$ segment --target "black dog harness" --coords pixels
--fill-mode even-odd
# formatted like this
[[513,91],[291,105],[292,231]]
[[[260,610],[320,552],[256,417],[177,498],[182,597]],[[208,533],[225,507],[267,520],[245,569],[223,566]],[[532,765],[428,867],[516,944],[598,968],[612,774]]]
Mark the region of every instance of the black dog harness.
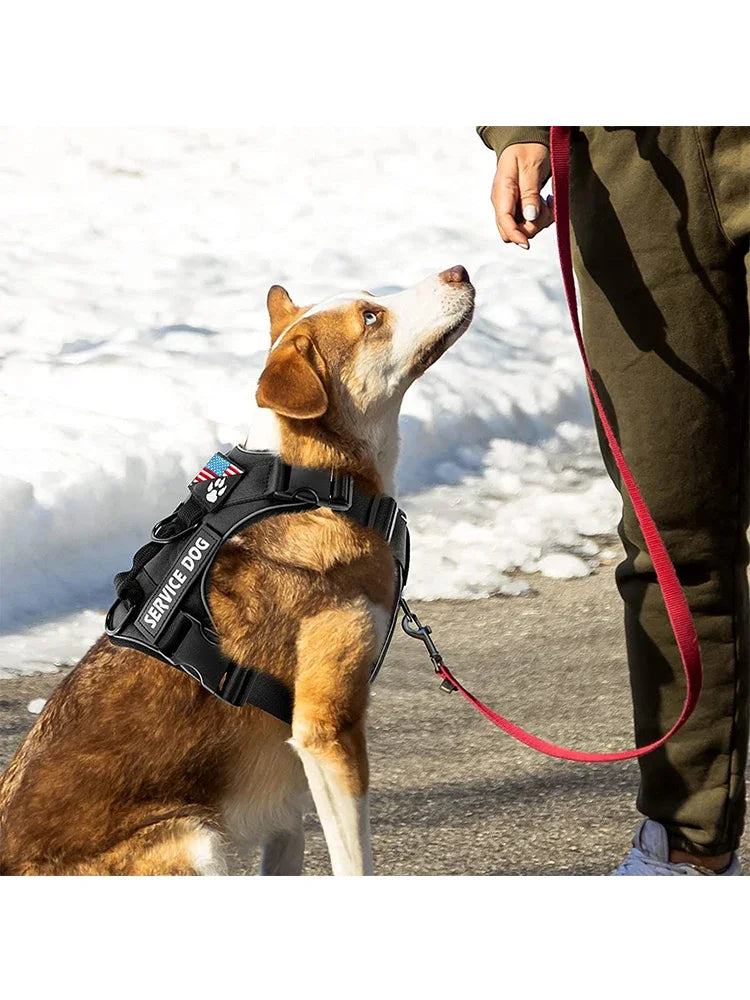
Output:
[[207,600],[208,573],[223,543],[259,519],[278,514],[327,508],[379,533],[389,543],[396,563],[397,593],[387,637],[371,672],[370,681],[377,675],[392,637],[409,563],[409,537],[406,516],[391,496],[366,494],[355,487],[351,475],[288,465],[271,452],[233,448],[227,456],[217,452],[189,485],[190,497],[153,528],[150,541],[136,552],[131,570],[115,576],[117,599],[106,616],[106,632],[111,642],[144,652],[191,675],[207,690],[235,708],[251,704],[286,722],[292,722],[292,694],[282,682],[258,669],[237,664],[223,654]]

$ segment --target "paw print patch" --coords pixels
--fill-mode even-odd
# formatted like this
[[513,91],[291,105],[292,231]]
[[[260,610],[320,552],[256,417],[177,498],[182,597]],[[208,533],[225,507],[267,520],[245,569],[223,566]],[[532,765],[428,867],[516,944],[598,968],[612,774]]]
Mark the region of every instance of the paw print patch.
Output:
[[209,503],[214,503],[224,494],[227,485],[225,476],[223,476],[212,481],[208,487],[206,493],[206,501]]
[[205,499],[210,504],[216,503],[223,495],[231,484],[227,482],[228,477],[241,477],[245,471],[240,467],[232,462],[224,455],[217,451],[196,475],[190,484],[190,488],[200,484],[207,484]]

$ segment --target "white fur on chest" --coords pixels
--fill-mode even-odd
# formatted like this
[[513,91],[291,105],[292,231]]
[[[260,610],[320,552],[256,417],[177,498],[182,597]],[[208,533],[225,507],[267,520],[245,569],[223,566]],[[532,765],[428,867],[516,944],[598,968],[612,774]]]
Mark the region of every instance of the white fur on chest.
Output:
[[246,765],[244,772],[237,775],[231,792],[224,801],[222,812],[223,825],[227,835],[236,846],[243,850],[263,843],[276,833],[297,830],[301,813],[310,808],[309,793],[303,769],[297,756],[285,741],[275,746],[266,747]]

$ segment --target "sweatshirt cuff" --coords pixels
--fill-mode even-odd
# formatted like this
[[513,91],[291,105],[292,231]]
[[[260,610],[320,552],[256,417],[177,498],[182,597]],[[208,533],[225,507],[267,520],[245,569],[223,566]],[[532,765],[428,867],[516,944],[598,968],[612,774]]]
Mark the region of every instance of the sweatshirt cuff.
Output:
[[493,126],[477,126],[477,131],[484,144],[495,152],[498,157],[509,146],[513,144],[534,142],[543,144],[549,148],[550,142],[550,127]]

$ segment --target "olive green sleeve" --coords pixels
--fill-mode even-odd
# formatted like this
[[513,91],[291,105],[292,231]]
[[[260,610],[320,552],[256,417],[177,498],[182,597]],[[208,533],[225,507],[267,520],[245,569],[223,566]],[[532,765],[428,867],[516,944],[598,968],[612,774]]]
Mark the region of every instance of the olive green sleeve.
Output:
[[487,147],[493,150],[498,157],[506,147],[513,144],[534,142],[543,144],[548,147],[550,143],[550,127],[498,126],[489,126],[477,126],[477,131],[480,137]]

